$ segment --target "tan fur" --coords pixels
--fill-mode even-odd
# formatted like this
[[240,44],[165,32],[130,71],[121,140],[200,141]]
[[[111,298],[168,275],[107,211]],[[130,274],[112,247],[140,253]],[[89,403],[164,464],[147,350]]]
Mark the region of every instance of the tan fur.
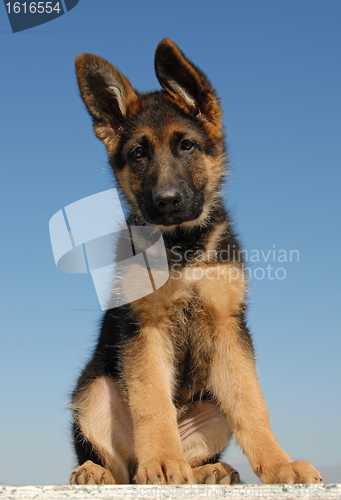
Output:
[[207,238],[205,244],[205,260],[208,264],[213,260],[217,260],[217,250],[219,242],[222,237],[224,232],[226,231],[228,227],[227,223],[222,224],[217,224],[210,233]]
[[208,464],[195,468],[193,472],[196,479],[197,483],[202,484],[202,483],[211,484],[234,484],[239,483],[239,476],[238,472],[229,465],[225,463]]
[[134,445],[132,440],[133,428],[130,413],[119,388],[112,380],[105,377],[101,377],[92,382],[87,388],[82,391],[78,398],[73,404],[73,409],[77,416],[77,422],[80,428],[89,441],[100,456],[105,467],[115,475],[115,480],[119,483],[129,483],[129,477],[127,464],[136,461],[134,450]]
[[[208,401],[200,401],[197,403],[192,404],[183,417],[178,420],[178,427],[182,444],[182,450],[191,467],[195,467],[221,452],[227,445],[232,437],[232,433],[229,427],[226,416],[216,404]],[[199,427],[197,430],[187,436],[186,433],[190,432],[190,426],[193,420],[195,425]]]
[[110,484],[116,484],[116,480],[109,470],[97,464],[94,464],[92,461],[88,460],[85,463],[76,468],[73,472],[71,476],[70,483],[74,485],[91,485],[99,484],[97,485]]
[[[176,411],[172,402],[173,365],[172,360],[173,349],[166,334],[167,330],[165,321],[159,322],[157,327],[153,325],[153,321],[146,325],[142,325],[140,330],[139,341],[133,343],[127,350],[124,363],[125,376],[129,387],[129,403],[134,423],[135,434],[134,432],[135,449],[139,465],[138,476],[138,482],[145,482],[146,473],[158,475],[158,467],[167,470],[168,461],[171,468],[176,460],[185,469],[189,478],[193,482],[192,474],[181,450],[181,443],[178,431]],[[163,432],[167,424],[167,433]],[[178,481],[182,482],[179,473]],[[145,369],[153,366],[152,370]]]
[[[181,280],[169,279],[165,286],[150,295],[131,304],[141,323],[139,338],[138,342],[134,341],[126,351],[124,369],[127,382],[130,388],[129,397],[131,410],[134,417],[135,439],[136,453],[139,460],[146,461],[166,455],[181,457],[181,446],[176,421],[175,409],[172,403],[172,385],[174,378],[173,363],[174,350],[169,338],[172,338],[171,329],[173,324],[178,325],[183,319],[179,313],[191,299],[194,293],[201,295],[202,282],[206,280],[202,277],[202,273],[217,272],[217,266],[199,266],[191,268]],[[244,297],[245,287],[243,278],[238,269],[226,264],[219,271],[221,280],[225,282],[225,300],[228,310],[231,314],[236,313]],[[201,330],[194,333],[200,342],[205,342],[207,335],[202,336],[204,332],[203,325],[198,324]],[[154,438],[146,447],[145,436],[153,433]],[[168,433],[164,433],[164,421],[168,422]],[[224,448],[228,439],[222,436],[222,442]],[[147,366],[153,367],[152,371],[146,371]]]
[[[244,279],[235,279],[234,290],[229,296],[229,301],[224,293],[224,283],[220,281],[212,283],[207,282],[201,288],[201,292],[209,306],[214,310],[216,319],[215,349],[212,359],[209,383],[213,391],[217,396],[222,408],[227,415],[236,440],[248,457],[255,473],[260,476],[263,482],[275,482],[279,479],[285,483],[292,482],[295,474],[299,482],[304,475],[315,482],[319,476],[317,472],[309,463],[293,462],[288,454],[282,450],[277,441],[270,426],[268,410],[259,384],[253,357],[241,337],[236,315],[240,306],[241,295],[244,287]],[[241,394],[253,396],[239,398]]]

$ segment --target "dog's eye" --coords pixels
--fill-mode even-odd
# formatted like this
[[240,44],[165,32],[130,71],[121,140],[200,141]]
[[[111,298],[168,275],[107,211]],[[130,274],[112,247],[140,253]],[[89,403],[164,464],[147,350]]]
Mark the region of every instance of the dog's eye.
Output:
[[180,146],[182,150],[186,150],[187,151],[192,149],[194,145],[194,144],[191,140],[187,139],[183,139],[185,140],[182,140]]
[[131,154],[135,159],[139,159],[145,157],[146,155],[144,149],[140,146],[138,146],[138,147],[134,149],[131,153]]

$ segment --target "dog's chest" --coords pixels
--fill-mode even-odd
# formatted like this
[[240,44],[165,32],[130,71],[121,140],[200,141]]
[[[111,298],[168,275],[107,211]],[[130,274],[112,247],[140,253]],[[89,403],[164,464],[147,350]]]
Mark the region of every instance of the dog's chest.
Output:
[[170,335],[172,339],[174,350],[174,366],[175,370],[177,402],[183,404],[202,397],[205,391],[212,355],[214,340],[214,315],[203,304],[196,295],[188,304],[187,308],[183,312],[182,316],[178,323],[174,322],[170,327]]

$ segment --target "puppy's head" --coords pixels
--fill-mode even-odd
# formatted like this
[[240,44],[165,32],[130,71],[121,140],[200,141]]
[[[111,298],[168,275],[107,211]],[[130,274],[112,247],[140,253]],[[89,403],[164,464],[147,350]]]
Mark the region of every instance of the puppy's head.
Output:
[[89,54],[79,55],[76,59],[76,72],[81,95],[93,120],[96,135],[104,143],[119,186],[135,213],[147,223],[166,229],[172,229],[177,226],[194,226],[205,222],[219,193],[226,166],[222,113],[216,93],[203,73],[187,59],[174,43],[166,39],[159,43],[155,56],[155,71],[163,90],[141,94],[133,89],[128,79],[103,58]]

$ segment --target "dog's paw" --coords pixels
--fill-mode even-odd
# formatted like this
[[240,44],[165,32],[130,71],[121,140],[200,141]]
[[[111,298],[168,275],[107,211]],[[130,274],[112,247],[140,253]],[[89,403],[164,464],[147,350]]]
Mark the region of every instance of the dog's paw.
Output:
[[70,483],[76,485],[91,485],[98,484],[96,485],[107,484],[115,484],[114,478],[110,472],[106,469],[100,466],[93,463],[93,462],[89,460],[74,470],[71,476]]
[[164,459],[157,459],[140,462],[135,478],[136,484],[195,484],[195,479],[191,468],[187,461],[183,459],[178,459],[166,458]]
[[256,467],[256,473],[263,483],[268,483],[272,484],[276,483],[289,484],[293,484],[297,483],[306,484],[322,483],[322,479],[320,473],[307,461],[296,461],[291,463],[279,464],[274,464],[270,467],[266,468],[262,468],[262,466]]
[[193,473],[196,481],[199,484],[235,484],[240,482],[239,473],[233,468],[229,465],[222,462],[212,464],[207,464],[193,469]]

